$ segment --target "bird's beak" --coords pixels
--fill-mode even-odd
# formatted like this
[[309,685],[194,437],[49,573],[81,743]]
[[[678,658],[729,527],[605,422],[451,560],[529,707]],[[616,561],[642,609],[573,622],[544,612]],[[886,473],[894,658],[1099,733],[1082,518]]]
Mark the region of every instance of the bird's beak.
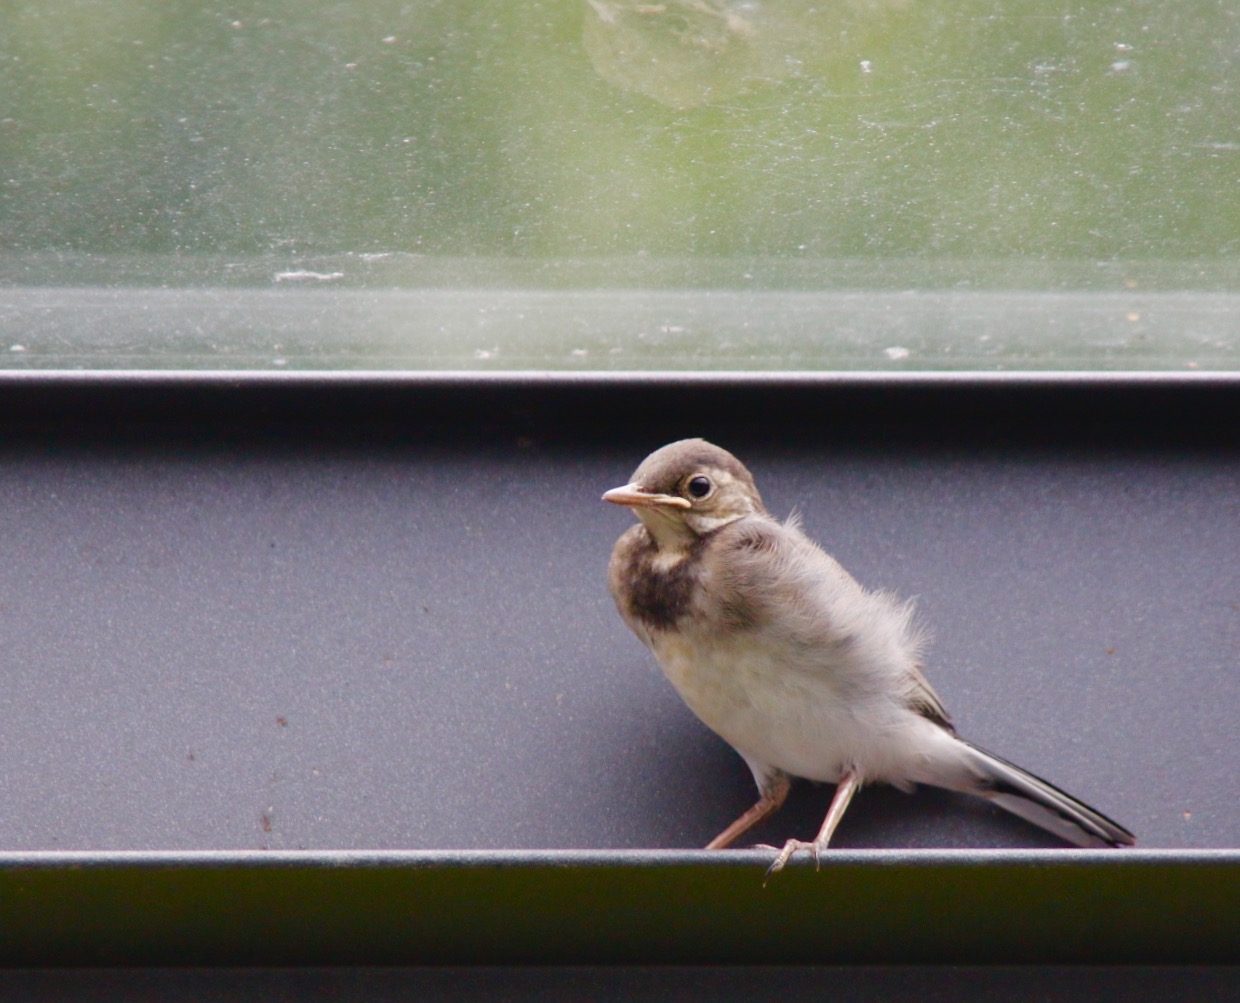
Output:
[[648,492],[635,482],[609,490],[602,495],[602,500],[624,506],[638,508],[642,507],[691,508],[691,504],[687,499],[677,496]]

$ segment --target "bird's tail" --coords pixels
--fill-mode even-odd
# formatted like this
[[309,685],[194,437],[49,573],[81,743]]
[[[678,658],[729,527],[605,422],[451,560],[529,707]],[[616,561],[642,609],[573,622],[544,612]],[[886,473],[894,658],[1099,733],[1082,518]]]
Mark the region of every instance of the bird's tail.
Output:
[[1135,837],[1131,832],[1099,812],[1046,781],[1021,768],[967,742],[960,740],[967,750],[969,764],[979,777],[979,784],[972,791],[1013,813],[1077,846],[1088,848],[1130,846],[1135,844]]

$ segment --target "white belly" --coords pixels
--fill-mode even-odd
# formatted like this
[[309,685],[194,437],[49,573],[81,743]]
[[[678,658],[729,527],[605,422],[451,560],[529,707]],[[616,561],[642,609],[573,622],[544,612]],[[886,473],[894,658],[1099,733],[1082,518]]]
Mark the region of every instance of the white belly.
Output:
[[794,656],[759,633],[731,638],[725,646],[700,636],[690,639],[675,631],[651,637],[651,645],[666,675],[695,714],[749,761],[775,767],[795,776],[823,782],[838,782],[845,768],[857,769],[865,780],[884,780],[901,784],[921,771],[908,759],[920,744],[915,736],[931,724],[898,705],[888,694],[858,690],[856,680],[874,676],[853,665],[796,665]]

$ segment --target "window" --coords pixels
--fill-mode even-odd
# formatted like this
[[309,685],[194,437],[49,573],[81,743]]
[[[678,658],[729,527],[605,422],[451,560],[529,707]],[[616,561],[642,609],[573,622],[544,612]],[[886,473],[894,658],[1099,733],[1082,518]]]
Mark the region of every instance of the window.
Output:
[[0,15],[0,341],[6,369],[805,370],[1233,370],[1240,342],[1240,13],[1222,0],[1101,4],[1076,0],[841,0],[526,0],[167,4],[149,0],[8,3]]

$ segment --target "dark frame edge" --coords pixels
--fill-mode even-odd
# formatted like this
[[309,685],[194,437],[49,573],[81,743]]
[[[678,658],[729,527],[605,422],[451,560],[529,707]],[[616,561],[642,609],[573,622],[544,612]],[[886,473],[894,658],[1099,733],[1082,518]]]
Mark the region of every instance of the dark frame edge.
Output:
[[54,435],[64,438],[150,440],[180,436],[253,437],[295,429],[302,438],[414,440],[456,444],[500,441],[545,444],[603,442],[636,432],[656,442],[694,432],[730,442],[811,438],[826,442],[886,443],[901,439],[1067,445],[1140,445],[1170,440],[1211,445],[1240,443],[1240,373],[954,372],[588,372],[316,372],[134,371],[0,371],[0,429],[12,435]]
[[851,851],[829,854],[818,871],[806,860],[764,885],[765,852],[638,851],[115,853],[0,854],[0,899],[12,903],[0,942],[0,963],[6,966],[544,964],[1221,964],[1235,961],[1236,901],[1240,899],[1240,851]]

